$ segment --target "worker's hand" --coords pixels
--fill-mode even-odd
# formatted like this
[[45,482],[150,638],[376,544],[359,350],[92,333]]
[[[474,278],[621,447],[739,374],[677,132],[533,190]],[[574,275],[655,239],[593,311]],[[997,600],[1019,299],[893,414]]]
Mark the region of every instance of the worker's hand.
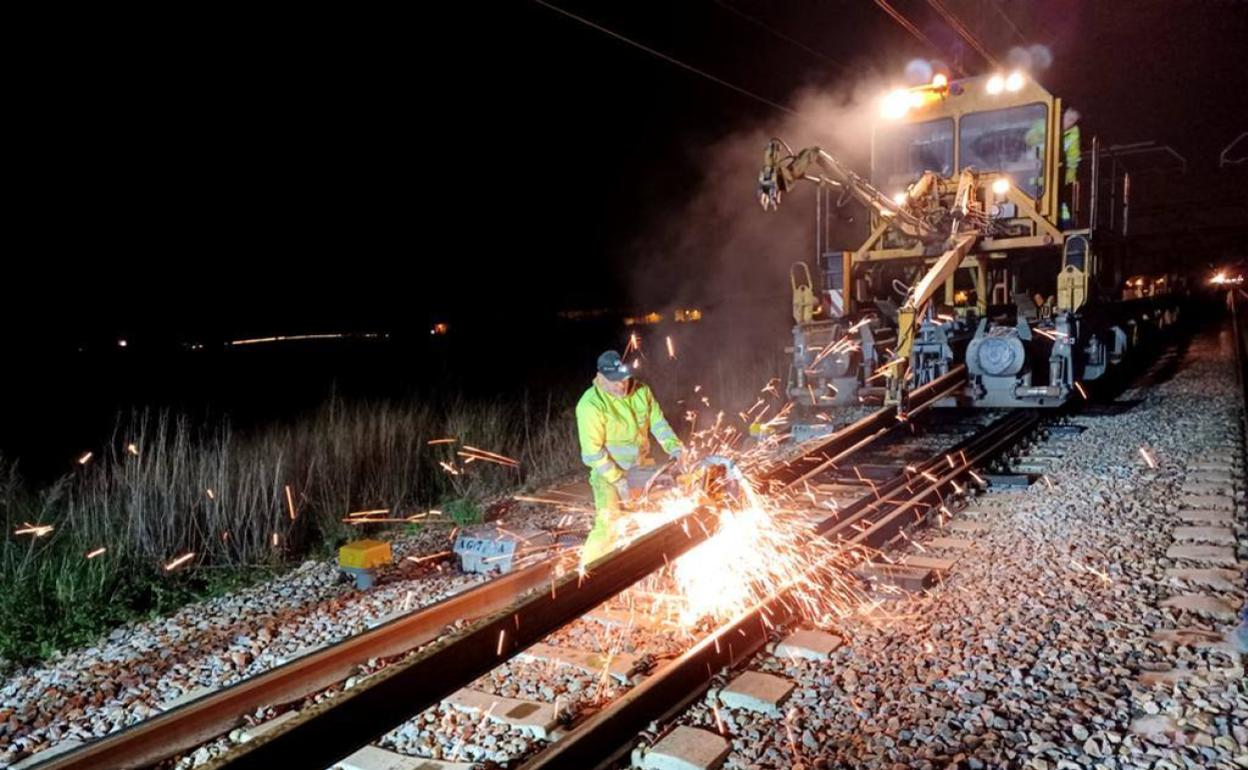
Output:
[[613,484],[621,501],[628,501],[631,495],[630,488],[626,477],[622,477]]

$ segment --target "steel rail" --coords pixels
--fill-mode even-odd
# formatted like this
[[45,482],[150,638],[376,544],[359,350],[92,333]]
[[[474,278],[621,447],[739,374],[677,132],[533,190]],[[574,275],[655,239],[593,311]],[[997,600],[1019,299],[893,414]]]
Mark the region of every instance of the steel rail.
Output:
[[297,701],[346,679],[358,666],[374,658],[387,658],[403,654],[443,635],[447,627],[459,621],[483,617],[511,605],[524,594],[551,581],[555,562],[548,560],[492,580],[333,645],[217,691],[76,750],[37,764],[38,770],[118,770],[145,767],[185,751],[225,733],[240,724],[244,716],[259,708]]
[[306,711],[279,730],[237,747],[208,766],[213,769],[266,770],[273,767],[322,770],[459,689],[658,569],[710,536],[715,526],[716,512],[700,509],[649,532],[626,547],[594,563],[586,576],[574,571],[551,582],[550,590],[533,594],[410,657],[379,672],[365,687],[356,688]]
[[[626,693],[521,766],[520,770],[594,770],[608,766],[630,750],[638,734],[654,721],[667,719],[701,696],[721,669],[736,667],[764,645],[775,628],[793,618],[791,588],[782,588],[715,632],[629,692]],[[1013,445],[1038,424],[1040,418],[1032,412],[1017,412],[1001,418],[961,445],[956,462],[933,481],[923,477],[924,485],[901,498],[893,496],[861,506],[851,519],[856,522],[873,510],[871,506],[890,506],[873,509],[885,514],[869,528],[844,541],[847,548],[862,546],[877,547],[897,536],[912,520],[903,514],[942,494],[955,481],[989,458]],[[913,479],[900,478],[896,491],[906,489]],[[836,533],[837,525],[815,528],[822,533]],[[946,451],[927,462],[945,464]],[[840,524],[849,525],[850,519],[832,517]]]
[[[908,415],[920,413],[941,399],[951,396],[966,384],[966,367],[960,363],[944,375],[910,392],[905,411],[894,405],[886,406],[834,433],[818,445],[808,450],[801,456],[763,472],[760,479],[766,491],[793,486],[826,470],[852,453],[904,424]],[[811,467],[796,467],[809,459],[819,459],[818,463]]]
[[[386,712],[396,725],[565,624],[663,565],[706,537],[714,522],[713,514],[703,512],[684,521],[671,523],[594,565],[588,581],[572,575],[552,581],[553,559],[489,582],[437,604],[221,690],[74,751],[36,765],[39,770],[125,770],[149,766],[226,733],[259,707],[293,702],[344,680],[365,660],[402,655],[443,635],[447,626],[466,619],[480,621],[471,629],[448,639],[408,661],[391,666],[345,698],[331,701],[336,706],[386,700],[384,683],[402,671],[404,682],[416,681],[426,674],[443,685],[415,701],[409,691],[391,701],[402,703],[403,716]],[[284,728],[228,755],[213,766],[250,768],[251,756],[273,756],[266,745],[291,746],[281,758],[282,767],[295,767],[293,756],[307,757],[307,767],[323,768],[325,755],[344,756],[386,730],[361,725],[381,722],[381,709],[370,707],[379,718],[364,720],[327,716],[329,705],[299,717]],[[764,475],[772,489],[785,488],[808,479],[903,424],[898,407],[889,406],[841,430],[803,455],[820,458],[817,467],[792,472],[793,461]],[[917,413],[966,384],[962,366],[913,392],[908,402],[910,413]],[[333,748],[319,749],[327,740],[321,730],[342,720],[357,726],[355,731],[340,731]],[[550,602],[519,602],[524,594],[549,582],[553,589]],[[522,614],[541,624],[527,623],[508,640],[505,621],[519,624]],[[577,590],[577,601],[568,599],[570,589],[583,587],[591,584],[592,590]],[[439,668],[447,660],[455,660],[459,667]],[[462,666],[474,654],[478,665]],[[534,636],[538,628],[550,629]]]

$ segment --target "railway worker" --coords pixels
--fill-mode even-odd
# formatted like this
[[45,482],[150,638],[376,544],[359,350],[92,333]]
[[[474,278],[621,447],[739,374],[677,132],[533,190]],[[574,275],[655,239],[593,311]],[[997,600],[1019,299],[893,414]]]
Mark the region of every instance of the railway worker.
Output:
[[1074,224],[1069,203],[1077,196],[1078,167],[1081,159],[1081,140],[1079,122],[1081,116],[1074,108],[1067,108],[1063,114],[1062,148],[1064,160],[1064,173],[1060,223],[1062,227],[1069,227]]
[[575,407],[582,461],[591,469],[589,478],[596,510],[593,526],[581,554],[581,564],[588,564],[613,548],[622,502],[640,493],[655,468],[650,453],[650,437],[651,433],[671,459],[678,459],[683,451],[683,445],[665,418],[651,388],[631,377],[632,373],[617,351],[607,351],[598,357],[596,378]]
[[[1061,199],[1059,224],[1064,228],[1074,225],[1070,204],[1077,195],[1078,168],[1081,158],[1080,114],[1074,108],[1068,108],[1062,114],[1062,132],[1063,182],[1059,198]],[[1040,183],[1044,177],[1040,159],[1043,155],[1045,120],[1036,120],[1023,137],[1029,156],[1036,158],[1037,165],[1035,182]]]

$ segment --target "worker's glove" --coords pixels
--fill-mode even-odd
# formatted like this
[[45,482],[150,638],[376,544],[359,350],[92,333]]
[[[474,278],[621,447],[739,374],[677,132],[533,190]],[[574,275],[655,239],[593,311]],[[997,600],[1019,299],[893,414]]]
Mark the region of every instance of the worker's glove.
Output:
[[630,498],[630,488],[626,477],[622,477],[613,484],[621,501],[628,501]]

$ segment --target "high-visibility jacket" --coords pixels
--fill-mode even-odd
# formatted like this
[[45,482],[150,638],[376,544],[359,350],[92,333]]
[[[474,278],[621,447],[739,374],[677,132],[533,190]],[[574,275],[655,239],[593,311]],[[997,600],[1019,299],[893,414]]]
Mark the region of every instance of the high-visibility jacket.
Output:
[[1062,146],[1065,157],[1065,175],[1064,182],[1068,185],[1073,184],[1077,179],[1077,173],[1081,158],[1081,138],[1079,126],[1077,124],[1063,131],[1062,138]]
[[627,469],[650,464],[650,433],[668,454],[678,451],[683,446],[663,414],[650,386],[634,381],[631,391],[626,396],[617,396],[602,389],[595,383],[583,395],[576,406],[576,413],[582,461],[597,475],[609,483],[614,483],[624,476]]

